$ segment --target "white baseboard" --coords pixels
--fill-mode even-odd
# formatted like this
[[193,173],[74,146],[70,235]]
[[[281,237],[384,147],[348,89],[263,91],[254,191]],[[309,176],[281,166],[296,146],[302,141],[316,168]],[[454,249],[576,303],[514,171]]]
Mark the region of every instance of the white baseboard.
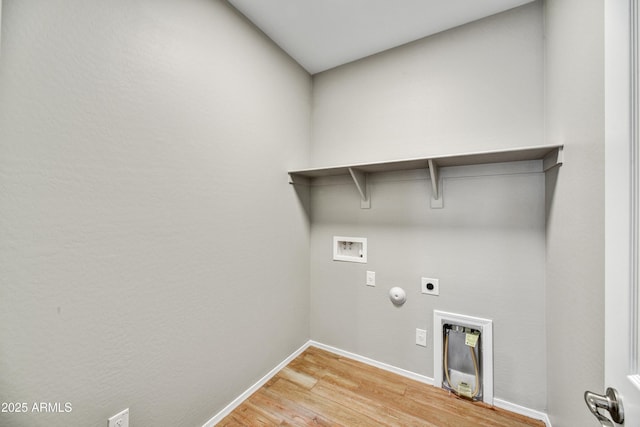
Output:
[[432,378],[384,363],[353,353],[314,341],[309,341],[310,345],[329,352],[361,362],[365,364],[379,368],[426,384],[433,385],[434,381]]
[[547,414],[543,412],[527,408],[498,398],[494,398],[493,401],[494,406],[511,412],[526,416],[530,418],[540,420],[544,422],[547,427],[552,427],[551,422]]
[[311,341],[308,341],[270,371],[263,377],[230,403],[224,408],[204,424],[203,427],[213,427],[228,415],[249,397],[260,388],[288,364],[310,346]]
[[[433,385],[434,381],[432,378],[419,374],[340,349],[311,340],[310,340],[280,363],[262,378],[230,403],[202,426],[205,427],[213,427],[261,387],[294,359],[311,346],[379,368],[426,384]],[[502,399],[494,398],[493,403],[496,407],[531,418],[543,421],[547,427],[552,427],[551,423],[547,414],[542,412],[511,403]]]

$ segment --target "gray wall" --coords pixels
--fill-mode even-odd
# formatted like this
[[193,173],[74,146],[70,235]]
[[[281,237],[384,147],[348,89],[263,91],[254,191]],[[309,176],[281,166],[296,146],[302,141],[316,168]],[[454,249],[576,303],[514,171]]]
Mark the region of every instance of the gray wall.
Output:
[[604,323],[604,78],[604,8],[602,0],[552,0],[545,4],[546,42],[546,139],[548,143],[564,143],[566,148],[566,164],[547,180],[548,211],[547,216],[547,271],[548,401],[548,411],[555,427],[597,424],[586,408],[581,394],[588,389],[603,393]]
[[309,160],[311,79],[309,75],[221,1],[97,1],[77,0],[41,1],[4,0],[2,15],[2,51],[0,57],[0,352],[0,401],[71,402],[74,410],[68,414],[0,415],[2,426],[105,426],[107,417],[130,406],[132,426],[201,425],[309,338],[309,224],[298,199],[286,182],[286,170]]
[[312,163],[318,165],[398,158],[537,145],[543,141],[543,27],[540,2],[529,5],[439,34],[314,76]]
[[[373,177],[371,210],[360,210],[354,184],[329,181],[312,189],[311,282],[311,335],[313,339],[433,377],[432,310],[437,309],[494,319],[495,323],[495,396],[538,410],[546,409],[544,174],[526,174],[527,169],[505,170],[499,167],[456,169],[445,181],[444,210],[429,209],[429,183],[425,176],[400,174]],[[314,118],[312,162],[323,165],[543,144],[543,28],[541,3],[535,3],[314,76]],[[331,238],[334,234],[369,238],[369,263],[365,265],[331,261]],[[421,275],[438,277],[441,281],[441,297],[418,295]],[[400,310],[392,306],[385,295],[394,284],[406,288],[410,300]],[[428,328],[430,345],[427,349],[415,345],[415,327]],[[365,270],[376,270],[378,287],[365,287]]]

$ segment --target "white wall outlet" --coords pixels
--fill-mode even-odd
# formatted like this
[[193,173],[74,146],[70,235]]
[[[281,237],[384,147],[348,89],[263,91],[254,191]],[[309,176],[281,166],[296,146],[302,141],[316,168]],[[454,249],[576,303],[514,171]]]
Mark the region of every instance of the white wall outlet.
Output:
[[113,416],[108,419],[108,427],[129,427],[129,408],[128,408]]
[[371,271],[367,271],[366,274],[366,285],[369,286],[375,286],[375,272]]
[[421,280],[421,292],[424,294],[435,295],[435,296],[439,295],[439,279],[422,277]]
[[416,345],[419,345],[425,347],[427,346],[427,331],[423,329],[416,328]]

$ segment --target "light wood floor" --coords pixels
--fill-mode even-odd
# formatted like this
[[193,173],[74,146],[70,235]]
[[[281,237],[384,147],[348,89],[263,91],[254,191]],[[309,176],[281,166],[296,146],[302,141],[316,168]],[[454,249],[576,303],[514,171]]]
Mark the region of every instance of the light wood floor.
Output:
[[513,427],[528,426],[544,427],[544,423],[483,404],[458,398],[444,390],[415,381],[314,347],[310,347],[220,422],[218,426],[387,426]]

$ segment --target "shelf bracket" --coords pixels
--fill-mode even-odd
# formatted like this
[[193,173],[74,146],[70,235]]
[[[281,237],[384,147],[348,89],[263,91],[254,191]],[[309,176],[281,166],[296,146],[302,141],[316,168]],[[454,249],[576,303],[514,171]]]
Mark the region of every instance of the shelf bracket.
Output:
[[436,162],[432,159],[428,159],[428,165],[431,182],[432,190],[431,198],[430,203],[431,208],[436,209],[443,208],[443,202],[442,187],[439,175],[439,171]]
[[367,174],[361,171],[357,170],[353,168],[348,168],[350,174],[361,197],[361,209],[370,209],[370,198],[369,189],[368,178]]
[[559,146],[548,154],[543,158],[543,171],[546,172],[551,169],[558,166],[562,165],[564,159],[563,146]]
[[290,173],[288,174],[289,178],[289,184],[294,185],[304,185],[309,186],[310,184],[310,180],[309,178],[298,175],[296,174]]

